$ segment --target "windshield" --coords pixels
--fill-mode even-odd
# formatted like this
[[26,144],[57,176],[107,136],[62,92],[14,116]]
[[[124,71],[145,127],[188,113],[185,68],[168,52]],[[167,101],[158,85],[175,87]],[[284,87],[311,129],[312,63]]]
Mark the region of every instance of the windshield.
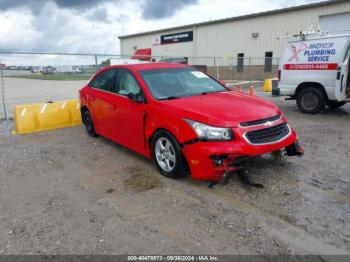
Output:
[[219,83],[213,79],[202,72],[196,70],[192,68],[173,68],[171,69],[167,69],[149,70],[141,71],[141,74],[152,94],[155,98],[161,100],[178,98],[202,94],[227,91],[227,89]]

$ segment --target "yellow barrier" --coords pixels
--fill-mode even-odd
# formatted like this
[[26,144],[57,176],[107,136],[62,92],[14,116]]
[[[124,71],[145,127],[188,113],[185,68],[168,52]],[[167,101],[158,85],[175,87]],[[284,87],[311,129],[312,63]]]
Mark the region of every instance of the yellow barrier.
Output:
[[263,88],[263,92],[272,92],[272,81],[274,80],[278,80],[277,78],[274,78],[270,79],[266,79],[264,82]]
[[51,103],[44,103],[25,105],[16,105],[14,110],[15,122],[15,130],[16,134],[25,134],[67,127],[78,125],[82,123],[80,110],[80,106],[79,101],[75,99],[76,100],[59,101]]

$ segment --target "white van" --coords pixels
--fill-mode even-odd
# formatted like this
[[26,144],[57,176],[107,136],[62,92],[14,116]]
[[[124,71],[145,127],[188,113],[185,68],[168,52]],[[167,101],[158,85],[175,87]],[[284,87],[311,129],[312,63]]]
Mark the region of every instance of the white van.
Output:
[[337,108],[343,106],[350,98],[349,55],[350,57],[350,35],[340,35],[334,36],[326,35],[328,36],[309,37],[305,39],[289,42],[281,58],[278,76],[279,80],[277,92],[281,95],[289,96],[289,99],[296,99],[297,105],[301,112],[314,114],[323,110],[327,104],[330,108]]

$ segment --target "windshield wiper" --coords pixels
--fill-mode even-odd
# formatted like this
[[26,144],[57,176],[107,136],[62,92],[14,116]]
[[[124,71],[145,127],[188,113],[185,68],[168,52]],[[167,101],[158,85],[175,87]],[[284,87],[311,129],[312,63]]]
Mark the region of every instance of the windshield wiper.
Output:
[[169,100],[182,98],[192,96],[203,95],[215,93],[220,92],[227,91],[225,90],[217,90],[215,91],[206,91],[199,93],[192,94],[180,96],[175,96],[163,97],[157,99],[159,100]]
[[203,95],[216,93],[229,91],[227,90],[217,90],[213,91],[205,91],[198,94],[196,95]]
[[169,100],[181,98],[182,97],[176,96],[171,96],[167,97],[163,97],[158,99],[159,100]]

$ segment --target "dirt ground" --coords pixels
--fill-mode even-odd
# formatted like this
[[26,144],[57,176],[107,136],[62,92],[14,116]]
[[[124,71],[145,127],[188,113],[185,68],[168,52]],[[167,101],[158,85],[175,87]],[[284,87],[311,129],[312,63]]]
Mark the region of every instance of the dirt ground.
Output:
[[281,108],[297,131],[306,152],[303,158],[288,158],[279,164],[268,157],[258,158],[250,162],[249,169],[252,179],[265,185],[264,189],[244,187],[235,176],[227,186],[218,185],[213,189],[207,188],[205,183],[193,181],[189,178],[173,180],[161,176],[151,162],[124,148],[101,137],[95,139],[87,136],[81,126],[54,131],[20,136],[11,134],[12,123],[0,123],[0,254],[245,254],[350,254],[350,104],[338,110],[327,110],[319,115],[305,115],[297,111],[294,100],[285,102],[282,98],[269,98]]

